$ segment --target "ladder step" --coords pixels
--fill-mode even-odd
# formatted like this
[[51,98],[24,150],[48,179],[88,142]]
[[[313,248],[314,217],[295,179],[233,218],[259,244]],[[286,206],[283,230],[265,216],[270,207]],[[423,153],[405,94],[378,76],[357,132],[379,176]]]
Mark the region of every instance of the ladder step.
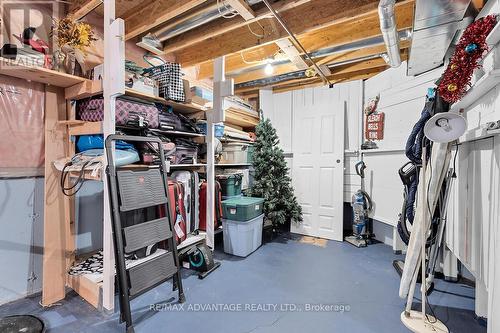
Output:
[[126,244],[124,248],[126,253],[129,253],[170,238],[172,237],[172,231],[171,233],[169,222],[167,218],[160,218],[130,226],[123,229],[125,244]]
[[164,180],[159,169],[155,168],[155,169],[132,171],[134,170],[123,170],[117,171],[117,177],[121,203],[120,210],[123,212],[162,204],[166,204],[167,200],[165,193]]
[[177,268],[175,265],[174,258],[172,252],[168,252],[155,258],[133,267],[128,270],[130,285],[129,293],[131,297],[139,295],[162,282],[172,277],[177,272]]

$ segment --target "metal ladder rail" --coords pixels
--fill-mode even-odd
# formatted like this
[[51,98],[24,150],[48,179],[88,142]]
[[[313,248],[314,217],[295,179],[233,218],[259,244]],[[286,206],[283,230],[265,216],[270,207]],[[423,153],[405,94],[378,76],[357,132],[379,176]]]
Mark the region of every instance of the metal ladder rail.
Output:
[[[180,271],[180,265],[175,238],[173,234],[173,223],[167,186],[168,182],[162,144],[159,139],[152,138],[116,135],[111,135],[106,138],[106,153],[108,161],[108,168],[106,171],[110,185],[109,189],[112,205],[112,223],[115,245],[115,260],[118,277],[120,306],[120,322],[126,322],[126,327],[127,333],[134,333],[130,304],[130,300],[137,297],[161,284],[167,280],[173,277],[173,290],[178,289],[179,295],[178,302],[183,303],[185,299]],[[158,144],[159,148],[161,161],[160,172],[163,182],[162,186],[166,200],[164,204],[166,209],[169,229],[171,233],[169,237],[165,239],[172,254],[176,271],[173,275],[147,287],[138,291],[137,294],[130,295],[129,284],[130,280],[125,260],[124,238],[123,233],[124,229],[121,222],[118,192],[119,184],[117,170],[112,155],[112,141],[120,140],[136,142],[152,142]]]

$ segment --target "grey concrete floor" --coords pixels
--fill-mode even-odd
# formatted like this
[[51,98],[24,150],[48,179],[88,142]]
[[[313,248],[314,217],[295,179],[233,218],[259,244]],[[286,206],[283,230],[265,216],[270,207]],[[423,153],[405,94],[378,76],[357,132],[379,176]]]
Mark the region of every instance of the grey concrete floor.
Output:
[[[399,278],[392,265],[393,260],[402,257],[394,255],[391,248],[382,244],[376,244],[363,249],[357,249],[346,243],[330,241],[323,247],[298,242],[294,236],[285,235],[270,243],[265,244],[246,259],[229,256],[217,250],[216,255],[222,266],[202,281],[187,269],[183,271],[183,282],[187,300],[182,309],[176,305],[177,292],[171,292],[171,283],[166,283],[134,300],[132,304],[136,332],[218,332],[244,333],[295,332],[348,332],[352,333],[383,332],[409,332],[400,322],[400,314],[404,307],[404,301],[398,297]],[[72,291],[60,305],[49,309],[42,309],[39,305],[39,296],[20,300],[0,307],[0,317],[15,314],[31,314],[41,317],[51,333],[85,332],[124,332],[124,325],[118,323],[118,313],[106,315],[97,311]],[[474,315],[474,289],[463,285],[438,281],[430,302],[437,316],[448,325],[450,332],[486,332],[486,328],[478,324]],[[160,304],[161,311],[151,311],[151,304]]]

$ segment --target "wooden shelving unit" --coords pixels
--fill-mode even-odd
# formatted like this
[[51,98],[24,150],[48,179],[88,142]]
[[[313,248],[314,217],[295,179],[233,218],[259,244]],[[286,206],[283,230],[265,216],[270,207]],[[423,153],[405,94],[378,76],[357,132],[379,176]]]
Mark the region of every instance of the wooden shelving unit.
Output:
[[[84,172],[83,177],[87,180],[102,181],[104,190],[103,239],[104,273],[100,276],[87,275],[71,276],[66,273],[76,261],[76,234],[75,197],[67,197],[62,194],[59,185],[61,173],[54,167],[54,161],[73,156],[75,152],[75,136],[97,134],[109,135],[115,132],[114,106],[116,98],[124,95],[150,102],[160,103],[171,106],[174,111],[190,115],[208,112],[207,121],[207,135],[165,131],[167,135],[191,137],[195,140],[204,140],[207,144],[207,162],[190,165],[171,165],[170,169],[203,169],[207,177],[207,231],[190,237],[179,247],[189,246],[193,242],[205,241],[209,247],[214,247],[214,234],[221,231],[213,229],[214,213],[215,172],[214,157],[214,130],[213,123],[223,121],[224,111],[219,107],[210,110],[194,103],[179,103],[139,92],[126,88],[122,79],[124,68],[125,51],[124,20],[115,18],[114,7],[112,0],[103,2],[106,20],[103,25],[106,42],[104,53],[104,81],[94,81],[39,67],[27,66],[5,58],[0,58],[0,74],[11,76],[45,84],[45,183],[43,277],[42,294],[42,304],[48,306],[64,299],[68,287],[75,291],[93,306],[108,311],[114,311],[115,290],[114,252],[112,239],[111,210],[107,196],[108,186],[103,170],[94,175],[90,170]],[[104,104],[104,120],[100,122],[89,122],[76,120],[75,101],[103,94]],[[250,115],[243,116],[238,110],[230,110],[226,112],[228,122],[233,122],[240,127],[253,128],[259,121]],[[219,78],[224,73],[223,66],[214,65],[214,71]],[[223,103],[223,96],[215,94],[214,101]],[[144,168],[149,166],[135,165],[126,167]],[[76,172],[71,172],[69,178],[80,175]],[[231,167],[236,165],[227,164],[219,167]]]
[[0,74],[19,78],[35,82],[38,82],[57,87],[66,88],[90,81],[84,78],[64,73],[59,72],[41,67],[28,65],[21,62],[0,57]]

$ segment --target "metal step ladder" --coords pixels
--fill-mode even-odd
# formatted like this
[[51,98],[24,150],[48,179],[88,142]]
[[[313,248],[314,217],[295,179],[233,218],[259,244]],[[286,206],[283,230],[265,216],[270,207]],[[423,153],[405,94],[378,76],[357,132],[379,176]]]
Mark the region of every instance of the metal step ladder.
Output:
[[[185,299],[180,271],[180,265],[168,197],[167,172],[161,140],[155,138],[118,135],[111,135],[106,138],[105,144],[108,161],[108,167],[106,171],[109,183],[109,192],[112,217],[116,270],[119,293],[120,313],[120,322],[126,322],[126,333],[134,333],[130,304],[131,300],[173,278],[173,290],[178,289],[178,303],[183,303]],[[158,144],[160,153],[161,163],[158,168],[138,168],[116,167],[112,152],[112,142],[119,140],[130,142],[149,143]],[[124,227],[123,214],[134,210],[163,205],[167,216]],[[166,245],[166,249],[152,255],[150,260],[142,260],[140,264],[126,266],[125,255],[145,248],[149,248],[161,242]]]

